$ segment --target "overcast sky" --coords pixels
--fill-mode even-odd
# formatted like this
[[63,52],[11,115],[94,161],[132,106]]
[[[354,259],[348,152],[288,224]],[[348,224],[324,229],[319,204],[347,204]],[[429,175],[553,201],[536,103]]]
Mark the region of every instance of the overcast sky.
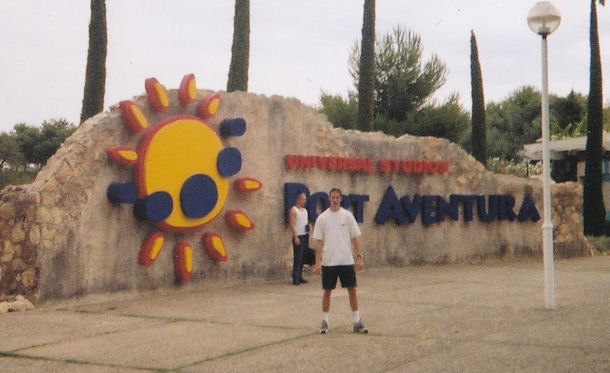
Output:
[[[230,58],[234,9],[234,0],[107,0],[108,47],[105,108],[144,92],[144,79],[154,76],[169,89],[177,88],[184,74],[195,73],[199,89],[225,90]],[[540,38],[527,27],[526,17],[535,0],[376,0],[376,29],[378,36],[387,33],[397,24],[421,34],[426,59],[435,52],[448,67],[447,83],[435,96],[441,101],[452,92],[458,92],[466,109],[470,112],[470,29],[476,32],[486,102],[502,100],[522,85],[540,86]],[[10,131],[17,122],[39,126],[45,119],[62,118],[77,123],[80,117],[88,43],[89,0],[0,0],[0,131]],[[295,97],[306,104],[317,105],[321,92],[346,95],[353,85],[348,72],[348,58],[350,47],[361,35],[363,0],[251,0],[249,92]],[[572,90],[588,95],[589,77],[589,0],[553,0],[563,17],[559,29],[549,37],[549,86],[551,92],[564,96]],[[610,71],[610,6],[599,7],[598,12],[604,76]],[[604,103],[610,104],[610,82],[606,77],[604,84]]]

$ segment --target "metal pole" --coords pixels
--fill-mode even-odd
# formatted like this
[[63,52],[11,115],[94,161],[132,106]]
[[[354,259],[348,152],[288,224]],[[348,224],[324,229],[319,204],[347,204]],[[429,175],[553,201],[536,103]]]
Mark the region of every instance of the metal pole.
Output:
[[552,212],[550,182],[550,157],[549,140],[550,136],[549,125],[548,77],[548,61],[547,40],[546,35],[542,35],[542,103],[541,108],[542,114],[542,135],[543,157],[543,205],[544,221],[542,226],[543,240],[543,254],[544,268],[545,290],[545,309],[550,310],[555,309],[554,282],[553,243],[553,228],[551,210]]

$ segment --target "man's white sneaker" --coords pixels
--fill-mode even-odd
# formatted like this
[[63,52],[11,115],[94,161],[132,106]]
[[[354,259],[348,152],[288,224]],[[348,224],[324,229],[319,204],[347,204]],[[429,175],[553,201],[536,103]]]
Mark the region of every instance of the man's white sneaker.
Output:
[[328,324],[324,319],[321,324],[320,330],[320,334],[327,334],[328,332]]
[[359,322],[354,323],[353,329],[353,333],[362,334],[368,334],[368,329],[365,328],[361,321],[357,321]]

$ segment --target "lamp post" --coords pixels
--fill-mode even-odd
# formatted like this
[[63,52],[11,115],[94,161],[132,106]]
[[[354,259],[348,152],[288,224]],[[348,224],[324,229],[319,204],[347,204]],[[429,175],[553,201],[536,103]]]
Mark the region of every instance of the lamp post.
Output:
[[543,201],[544,219],[542,227],[543,241],[543,250],[545,289],[545,309],[555,309],[554,282],[553,245],[553,227],[551,213],[550,168],[550,160],[549,139],[550,135],[549,124],[548,76],[548,65],[547,36],[557,29],[561,20],[560,12],[549,2],[543,1],[535,4],[528,14],[527,19],[528,24],[531,29],[542,37],[542,101],[541,105],[542,117],[542,136],[543,158]]

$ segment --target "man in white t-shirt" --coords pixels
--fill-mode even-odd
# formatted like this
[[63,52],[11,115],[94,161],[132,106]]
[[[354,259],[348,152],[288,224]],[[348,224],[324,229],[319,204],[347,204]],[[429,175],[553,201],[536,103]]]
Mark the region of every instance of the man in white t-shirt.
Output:
[[293,266],[292,277],[294,286],[303,283],[309,282],[302,277],[304,251],[309,248],[309,237],[307,228],[308,224],[308,211],[304,208],[306,201],[306,196],[304,192],[298,192],[296,196],[296,204],[289,210],[289,224],[292,235],[293,253]]
[[[323,318],[320,330],[320,334],[326,334],[328,330],[331,293],[335,289],[338,277],[342,287],[348,289],[350,304],[353,315],[353,332],[366,334],[368,331],[361,322],[358,309],[358,303],[356,290],[357,284],[356,280],[355,269],[360,270],[364,268],[363,256],[359,244],[358,238],[362,234],[352,213],[341,207],[342,193],[340,189],[334,187],[329,193],[330,207],[320,214],[316,221],[313,234],[315,242],[316,258],[315,268],[317,273],[322,275],[322,283],[324,291],[322,303]],[[356,254],[356,262],[353,258],[352,249]]]

